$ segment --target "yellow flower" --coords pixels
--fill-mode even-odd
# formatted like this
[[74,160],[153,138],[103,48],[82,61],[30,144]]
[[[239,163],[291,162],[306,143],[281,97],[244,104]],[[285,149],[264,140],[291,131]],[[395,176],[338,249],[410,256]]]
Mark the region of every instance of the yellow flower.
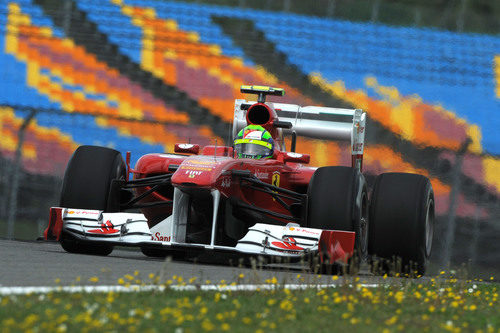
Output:
[[469,310],[471,311],[475,311],[477,309],[476,305],[473,304],[469,306]]
[[386,320],[385,323],[387,325],[391,325],[395,324],[397,320],[397,316],[392,316],[392,317]]
[[89,281],[95,283],[97,283],[99,281],[98,277],[94,276],[94,277],[89,278]]
[[30,314],[25,318],[24,322],[26,326],[32,326],[37,320],[38,322],[39,316],[35,314]]
[[397,303],[401,303],[404,298],[404,293],[402,291],[398,291],[394,296],[395,300],[396,298]]
[[268,299],[267,304],[270,306],[274,305],[276,302],[276,300],[274,299]]
[[286,299],[280,303],[280,307],[282,310],[289,311],[293,309],[293,303]]
[[56,322],[60,324],[61,323],[62,323],[66,322],[69,318],[70,317],[66,314],[62,314],[59,318],[57,318]]
[[243,317],[242,320],[243,323],[247,325],[251,323],[251,318],[247,317]]
[[332,278],[333,281],[339,280],[337,279],[339,278],[338,275],[333,275]]
[[200,309],[200,313],[201,315],[205,315],[208,311],[208,308],[204,306],[201,308]]
[[230,325],[226,323],[224,323],[221,325],[221,329],[224,331],[229,331],[230,329]]
[[214,330],[215,326],[212,324],[210,320],[206,319],[204,319],[202,323],[202,329],[206,331],[210,331]]

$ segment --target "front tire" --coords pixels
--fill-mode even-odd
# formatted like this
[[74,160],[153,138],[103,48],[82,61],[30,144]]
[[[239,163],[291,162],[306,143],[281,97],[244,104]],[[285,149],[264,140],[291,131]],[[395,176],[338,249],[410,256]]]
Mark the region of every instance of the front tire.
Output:
[[362,259],[367,255],[368,204],[367,186],[363,175],[355,168],[339,166],[319,167],[313,175],[310,181],[308,189],[308,200],[307,223],[308,227],[328,230],[355,231],[355,241],[354,254],[349,263],[348,271],[355,274],[359,269],[359,265]]
[[[125,163],[120,153],[114,149],[95,146],[80,146],[76,150],[68,163],[63,182],[60,200],[60,207],[80,209],[91,209],[112,212],[119,211],[119,200],[115,197],[119,196],[119,193],[110,193],[111,183],[114,179],[125,179],[126,173]],[[104,245],[86,244],[63,232],[60,238],[60,243],[64,250],[71,253],[89,254],[98,255],[109,255],[112,251],[114,246]]]
[[434,228],[434,196],[432,186],[428,178],[422,175],[402,173],[386,173],[378,176],[375,181],[371,202],[369,238],[369,253],[372,257],[372,268],[377,273],[398,272],[422,275],[424,274],[431,251]]

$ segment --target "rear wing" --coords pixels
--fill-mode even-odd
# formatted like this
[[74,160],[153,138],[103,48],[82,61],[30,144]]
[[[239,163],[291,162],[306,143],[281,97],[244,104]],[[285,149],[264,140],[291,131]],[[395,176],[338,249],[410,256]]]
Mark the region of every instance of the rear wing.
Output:
[[[292,104],[265,102],[268,106],[276,111],[279,121],[292,123],[291,128],[283,128],[284,134],[292,134],[293,131],[298,135],[317,139],[330,140],[342,140],[351,142],[352,166],[361,170],[366,122],[366,113],[359,109],[348,109],[314,106],[301,106]],[[233,139],[241,129],[247,126],[246,111],[252,105],[257,102],[236,99],[235,103],[233,127]]]

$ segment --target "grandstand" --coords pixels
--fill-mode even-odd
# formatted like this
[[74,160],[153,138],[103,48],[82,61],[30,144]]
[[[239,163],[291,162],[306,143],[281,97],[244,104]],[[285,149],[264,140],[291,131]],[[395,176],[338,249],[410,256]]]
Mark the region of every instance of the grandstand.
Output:
[[[142,0],[91,0],[81,1],[11,0],[0,3],[0,131],[2,138],[0,145],[3,169],[1,181],[6,182],[20,142],[19,130],[31,112],[34,119],[27,125],[21,148],[21,172],[61,179],[66,163],[75,147],[82,144],[102,145],[133,152],[133,163],[144,153],[170,151],[175,143],[188,141],[206,144],[228,141],[235,98],[245,98],[239,91],[240,84],[259,84],[283,87],[289,103],[359,108],[367,110],[369,118],[365,167],[369,176],[388,171],[418,172],[430,176],[436,194],[438,215],[443,217],[451,214],[464,223],[483,221],[485,225],[499,218],[498,201],[500,190],[500,143],[498,139],[500,95],[500,38],[487,35],[441,31],[427,28],[399,27],[282,12],[177,1]],[[312,163],[318,165],[349,164],[349,156],[343,143],[323,142],[306,138],[298,143],[298,151],[312,152]]]

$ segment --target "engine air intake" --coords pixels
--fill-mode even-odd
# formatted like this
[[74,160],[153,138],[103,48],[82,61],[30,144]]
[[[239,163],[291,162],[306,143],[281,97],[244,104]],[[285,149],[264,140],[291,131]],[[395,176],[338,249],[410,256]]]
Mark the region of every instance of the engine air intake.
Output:
[[262,125],[266,124],[270,121],[271,117],[271,112],[268,107],[264,104],[255,104],[251,106],[247,112],[247,121],[249,124]]

